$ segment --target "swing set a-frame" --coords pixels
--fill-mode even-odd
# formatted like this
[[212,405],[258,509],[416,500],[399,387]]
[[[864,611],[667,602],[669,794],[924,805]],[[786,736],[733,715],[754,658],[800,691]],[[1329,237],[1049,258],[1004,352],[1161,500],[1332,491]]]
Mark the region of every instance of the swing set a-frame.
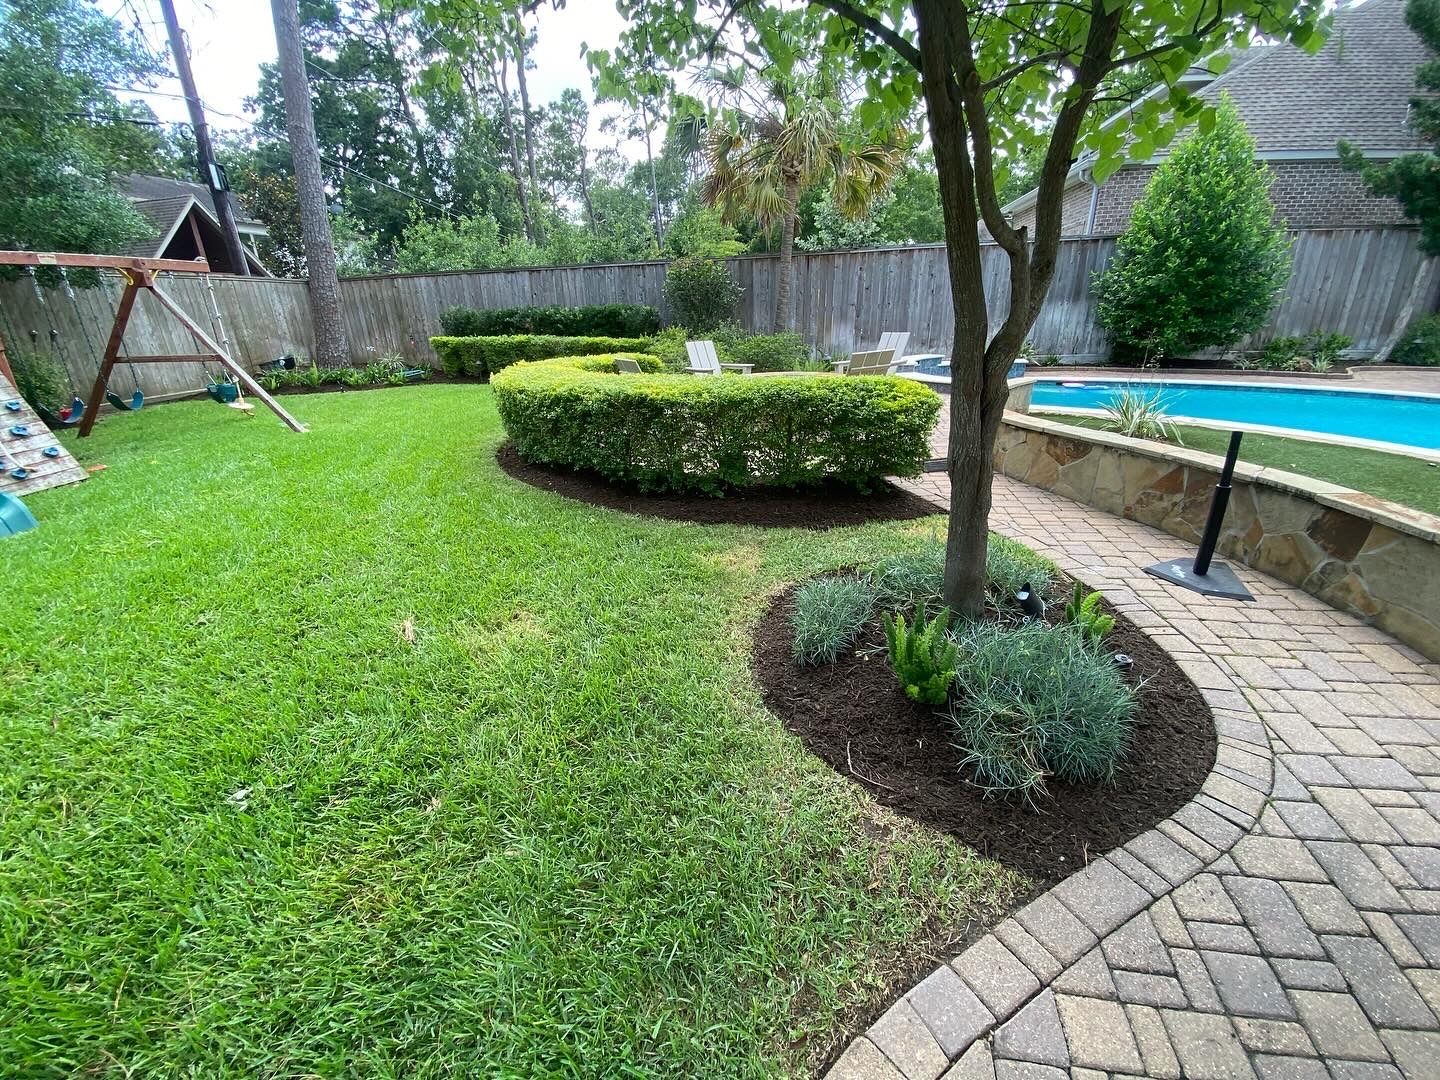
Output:
[[87,437],[94,427],[101,405],[106,401],[110,374],[117,363],[122,361],[121,349],[128,324],[140,294],[148,294],[189,333],[202,350],[194,353],[124,355],[123,362],[130,364],[187,363],[216,363],[247,393],[261,401],[292,431],[304,433],[307,429],[286,410],[210,335],[205,332],[158,283],[155,276],[163,272],[209,274],[209,262],[70,253],[52,253],[21,251],[0,251],[0,265],[34,268],[73,268],[115,271],[125,282],[101,362],[80,422],[78,435]]

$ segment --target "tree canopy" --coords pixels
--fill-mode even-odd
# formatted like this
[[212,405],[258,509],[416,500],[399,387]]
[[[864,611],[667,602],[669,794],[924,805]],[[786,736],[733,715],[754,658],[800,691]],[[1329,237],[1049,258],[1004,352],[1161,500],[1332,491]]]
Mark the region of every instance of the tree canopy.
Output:
[[11,0],[0,12],[0,84],[7,88],[0,114],[0,230],[0,247],[89,252],[105,252],[145,234],[148,226],[112,184],[117,175],[151,169],[164,154],[163,133],[153,114],[143,107],[121,101],[109,87],[146,84],[159,69],[159,62],[136,36],[84,0]]

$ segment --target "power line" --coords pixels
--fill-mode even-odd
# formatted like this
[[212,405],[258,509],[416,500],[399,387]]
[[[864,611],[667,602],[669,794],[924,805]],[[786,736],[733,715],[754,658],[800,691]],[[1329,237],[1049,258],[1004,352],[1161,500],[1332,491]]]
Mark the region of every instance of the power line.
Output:
[[[392,191],[419,204],[428,206],[455,220],[456,215],[446,207],[410,193],[395,185],[371,176],[333,159],[326,157],[322,153],[321,160],[334,167]],[[207,110],[216,114],[239,120],[261,134],[274,139],[289,143],[288,135],[272,131],[246,117],[210,107],[206,105]]]
[[[370,176],[339,161],[320,155],[325,163],[373,184],[383,187],[417,203],[434,208],[452,219],[456,219],[456,215],[445,207],[404,190],[386,181]],[[201,98],[201,103],[207,112],[240,121],[262,135],[288,143],[288,135],[269,130],[248,117],[216,108]],[[121,92],[186,100],[184,94],[108,86],[104,89]]]

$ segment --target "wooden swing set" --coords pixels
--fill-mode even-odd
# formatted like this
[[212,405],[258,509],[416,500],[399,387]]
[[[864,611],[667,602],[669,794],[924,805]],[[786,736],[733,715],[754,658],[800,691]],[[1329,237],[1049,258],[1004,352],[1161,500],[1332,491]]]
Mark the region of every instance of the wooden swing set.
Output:
[[[292,431],[302,433],[308,430],[287,411],[216,341],[208,334],[157,284],[156,275],[163,272],[209,274],[209,263],[202,258],[193,261],[84,254],[17,251],[0,251],[0,265],[34,268],[73,268],[116,271],[125,282],[106,347],[77,433],[82,437],[90,435],[107,394],[109,377],[117,361],[132,364],[161,363],[217,363],[247,393],[260,400]],[[142,293],[148,294],[194,338],[204,351],[186,354],[120,355],[124,337],[137,300]],[[3,348],[0,342],[0,366],[7,370]]]

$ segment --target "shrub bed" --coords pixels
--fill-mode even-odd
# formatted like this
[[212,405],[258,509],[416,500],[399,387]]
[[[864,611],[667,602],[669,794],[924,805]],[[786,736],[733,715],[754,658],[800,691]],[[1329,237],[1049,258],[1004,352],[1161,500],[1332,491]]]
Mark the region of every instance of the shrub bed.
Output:
[[449,375],[469,375],[486,378],[516,362],[601,354],[619,354],[648,351],[651,340],[646,337],[582,337],[526,334],[494,336],[436,336],[429,340],[440,359],[442,368]]
[[470,336],[531,335],[637,337],[655,333],[661,328],[657,308],[645,305],[614,303],[576,307],[550,306],[529,306],[493,309],[473,309],[457,306],[444,311],[440,320],[445,336]]
[[865,489],[889,475],[917,475],[929,454],[929,437],[939,413],[940,397],[919,383],[891,376],[767,378],[750,376],[612,375],[613,358],[569,357],[513,367],[494,379],[495,396],[502,421],[518,452],[528,461],[591,471],[613,482],[651,491],[720,493],[727,489],[799,486],[831,481]]

